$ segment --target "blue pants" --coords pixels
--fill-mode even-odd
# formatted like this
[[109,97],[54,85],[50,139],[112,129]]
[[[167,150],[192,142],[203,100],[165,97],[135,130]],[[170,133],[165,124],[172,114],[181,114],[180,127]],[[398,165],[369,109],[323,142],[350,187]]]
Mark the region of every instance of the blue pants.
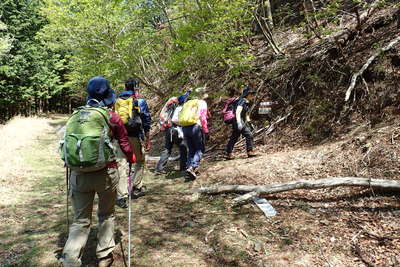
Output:
[[195,125],[183,127],[184,138],[186,139],[187,144],[189,152],[188,159],[187,168],[191,167],[195,168],[199,167],[202,157],[204,150],[204,139],[202,131],[200,126],[196,124]]

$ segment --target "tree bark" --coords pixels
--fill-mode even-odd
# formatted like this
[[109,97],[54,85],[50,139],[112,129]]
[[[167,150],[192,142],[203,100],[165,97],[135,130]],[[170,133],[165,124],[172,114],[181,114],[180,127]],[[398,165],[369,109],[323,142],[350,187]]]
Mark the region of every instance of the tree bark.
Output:
[[[268,22],[266,18],[262,15],[262,10],[265,10],[264,1],[265,0],[260,0],[257,6],[254,11],[253,15],[259,25],[264,36],[268,42],[271,46],[276,55],[281,55],[285,54],[283,52],[277,44],[273,35],[271,26]],[[272,18],[272,13],[271,15],[271,20]]]
[[236,203],[244,202],[250,200],[254,197],[256,197],[260,195],[260,192],[253,191],[248,193],[247,193],[238,197],[232,200]]
[[223,185],[211,187],[201,187],[190,190],[191,193],[195,192],[207,194],[232,193],[239,193],[256,192],[260,194],[269,194],[301,189],[316,189],[332,187],[347,186],[357,186],[374,188],[375,189],[400,191],[400,181],[370,178],[346,177],[338,177],[334,178],[329,178],[314,180],[300,180],[287,183],[260,186],[252,185]]
[[272,14],[271,5],[270,0],[265,0],[264,5],[265,11],[265,15],[267,22],[272,30],[274,27],[273,19]]

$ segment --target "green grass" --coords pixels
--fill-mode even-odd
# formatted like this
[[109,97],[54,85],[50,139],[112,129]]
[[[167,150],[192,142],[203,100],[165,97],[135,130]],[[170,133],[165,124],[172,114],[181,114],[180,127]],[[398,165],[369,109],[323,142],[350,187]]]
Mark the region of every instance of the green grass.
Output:
[[[16,254],[10,262],[2,262],[7,266],[41,266],[46,265],[53,266],[57,265],[57,260],[54,256],[53,252],[57,249],[57,244],[65,233],[66,229],[65,208],[65,188],[63,188],[65,183],[64,172],[55,149],[55,145],[58,141],[53,131],[43,133],[34,144],[26,148],[22,148],[25,168],[29,170],[23,178],[23,184],[14,186],[18,186],[17,203],[7,207],[7,214],[11,221],[15,222],[14,227],[8,231],[4,231],[1,235],[2,242],[0,245],[0,250],[8,250]],[[7,225],[2,225],[2,229],[7,229]],[[54,132],[58,124],[54,124]]]

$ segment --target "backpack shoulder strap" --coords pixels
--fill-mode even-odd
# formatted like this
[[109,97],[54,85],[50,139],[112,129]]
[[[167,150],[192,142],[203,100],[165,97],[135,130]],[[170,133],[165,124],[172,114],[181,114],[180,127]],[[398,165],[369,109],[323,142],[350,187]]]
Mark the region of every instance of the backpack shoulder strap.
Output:
[[139,114],[141,113],[140,102],[139,104],[139,99],[135,98],[133,100],[132,107],[133,111],[138,113]]

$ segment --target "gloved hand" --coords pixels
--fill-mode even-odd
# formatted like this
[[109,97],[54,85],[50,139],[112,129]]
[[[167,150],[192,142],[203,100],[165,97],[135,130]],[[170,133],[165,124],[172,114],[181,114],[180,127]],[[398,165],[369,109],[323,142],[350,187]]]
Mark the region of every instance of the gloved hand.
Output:
[[243,128],[243,124],[242,123],[238,123],[238,129],[240,132]]
[[136,156],[133,152],[132,155],[129,159],[128,157],[128,162],[131,163],[136,163],[137,159],[136,160]]

